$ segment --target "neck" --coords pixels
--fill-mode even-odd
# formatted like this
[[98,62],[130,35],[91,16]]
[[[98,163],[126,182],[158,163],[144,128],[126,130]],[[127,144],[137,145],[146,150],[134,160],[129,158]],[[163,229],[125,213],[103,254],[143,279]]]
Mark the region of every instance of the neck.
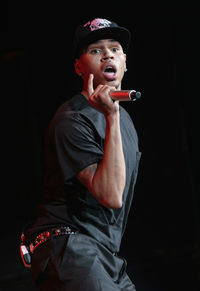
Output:
[[81,93],[88,101],[88,96],[89,98],[87,90],[84,90],[84,88],[81,92]]

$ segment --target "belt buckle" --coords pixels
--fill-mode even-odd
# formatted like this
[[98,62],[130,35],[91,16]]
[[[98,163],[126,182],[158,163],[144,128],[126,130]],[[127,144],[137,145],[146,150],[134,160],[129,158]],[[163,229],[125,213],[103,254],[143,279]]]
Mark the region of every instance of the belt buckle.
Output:
[[63,226],[58,228],[54,228],[50,231],[52,232],[52,236],[57,236],[67,234],[75,234],[75,232],[71,230],[71,229],[68,225],[67,227]]
[[22,231],[21,238],[21,243],[19,247],[20,248],[20,252],[21,258],[23,263],[26,268],[31,268],[31,256],[29,250],[29,249],[25,243],[24,242],[25,237],[23,232]]

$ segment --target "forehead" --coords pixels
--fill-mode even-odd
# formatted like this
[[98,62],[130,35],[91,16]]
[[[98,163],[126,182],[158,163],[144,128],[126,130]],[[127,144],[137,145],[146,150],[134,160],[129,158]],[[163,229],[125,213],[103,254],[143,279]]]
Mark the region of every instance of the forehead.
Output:
[[121,46],[119,42],[120,41],[118,41],[114,39],[101,39],[96,41],[95,41],[89,44],[88,47],[88,48],[92,46],[101,45],[99,46],[113,45],[113,44]]

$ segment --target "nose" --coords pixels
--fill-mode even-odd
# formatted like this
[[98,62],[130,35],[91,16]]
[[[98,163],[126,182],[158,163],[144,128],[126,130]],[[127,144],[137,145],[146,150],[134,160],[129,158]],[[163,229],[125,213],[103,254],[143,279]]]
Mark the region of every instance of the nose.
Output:
[[102,56],[101,61],[103,62],[109,59],[113,59],[114,57],[114,55],[110,49],[106,49],[104,52],[104,54]]

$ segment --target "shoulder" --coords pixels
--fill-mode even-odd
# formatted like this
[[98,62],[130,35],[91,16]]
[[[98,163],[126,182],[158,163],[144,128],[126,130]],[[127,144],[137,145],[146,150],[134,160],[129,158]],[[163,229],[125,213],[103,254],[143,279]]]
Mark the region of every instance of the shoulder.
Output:
[[137,131],[135,127],[133,119],[124,107],[120,106],[120,120],[121,126],[123,131],[131,133],[135,136],[136,139],[138,139]]
[[79,124],[84,122],[83,113],[89,106],[88,102],[87,101],[81,94],[77,94],[70,99],[68,100],[59,107],[50,122],[49,121],[48,131],[53,131],[58,128],[71,128],[76,127],[78,123]]
[[122,106],[120,104],[120,113],[122,117],[125,117],[132,121],[130,116],[126,109]]
[[81,113],[72,111],[67,111],[69,112],[63,112],[55,115],[54,119],[51,122],[48,129],[48,134],[53,138],[64,138],[75,139],[79,136],[86,136],[91,135],[91,125],[88,121],[84,119]]
[[120,114],[121,122],[127,123],[126,124],[134,127],[135,129],[133,121],[131,117],[124,107],[120,106]]

